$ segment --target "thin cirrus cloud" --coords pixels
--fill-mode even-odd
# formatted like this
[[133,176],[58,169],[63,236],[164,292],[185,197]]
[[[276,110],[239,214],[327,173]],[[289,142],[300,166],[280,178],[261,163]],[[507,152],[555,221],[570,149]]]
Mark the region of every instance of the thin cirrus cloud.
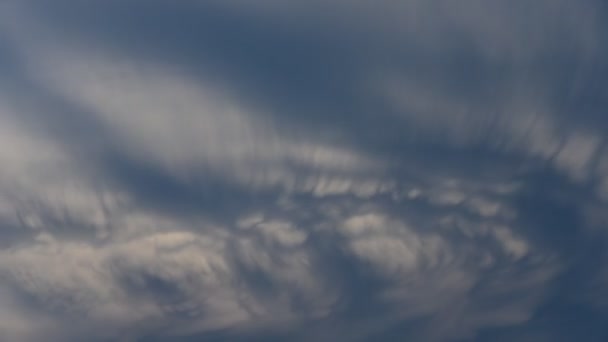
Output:
[[14,341],[117,340],[132,341],[224,340],[365,341],[410,339],[423,341],[500,340],[568,341],[577,338],[600,342],[606,338],[606,237],[608,179],[602,111],[606,103],[603,4],[595,1],[493,1],[325,2],[317,1],[289,5],[276,1],[56,1],[9,1],[2,5],[0,36],[0,186],[0,339]]

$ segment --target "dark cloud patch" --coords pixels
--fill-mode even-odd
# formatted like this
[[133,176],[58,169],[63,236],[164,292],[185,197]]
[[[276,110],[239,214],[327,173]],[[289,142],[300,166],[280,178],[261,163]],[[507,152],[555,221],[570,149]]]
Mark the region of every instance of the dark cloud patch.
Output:
[[[236,88],[240,95],[253,98],[280,108],[283,116],[285,107],[308,114],[290,116],[289,120],[309,120],[320,115],[321,124],[328,125],[334,118],[338,124],[355,125],[362,114],[372,112],[376,118],[387,111],[382,102],[360,86],[375,72],[383,71],[407,78],[474,103],[498,97],[509,96],[510,87],[528,83],[532,85],[532,91],[541,91],[559,103],[557,109],[567,113],[576,108],[580,112],[581,97],[593,97],[595,103],[603,98],[596,83],[604,80],[598,75],[598,60],[603,52],[603,46],[585,47],[599,53],[592,57],[579,47],[599,33],[583,27],[578,31],[571,21],[581,20],[582,7],[568,13],[568,4],[513,5],[509,13],[496,14],[503,3],[479,5],[479,12],[492,16],[500,21],[508,19],[520,23],[521,27],[512,27],[503,35],[529,39],[517,44],[500,40],[501,35],[490,30],[485,36],[474,29],[492,17],[486,18],[474,12],[476,4],[469,2],[462,5],[465,10],[472,9],[470,17],[440,13],[451,10],[448,5],[436,3],[421,6],[421,19],[428,19],[430,28],[420,24],[412,24],[414,33],[407,31],[379,38],[359,31],[354,23],[339,24],[352,8],[311,3],[303,16],[291,11],[265,12],[240,9],[238,4],[222,4],[215,2],[197,2],[174,4],[165,1],[141,2],[105,2],[85,5],[70,1],[63,1],[52,5],[37,3],[32,7],[39,11],[41,20],[52,25],[59,33],[88,45],[98,44],[136,57],[158,59],[182,65],[185,69]],[[523,61],[505,56],[490,59],[482,50],[494,44],[515,55],[530,49],[531,58]],[[597,113],[598,107],[587,105],[586,113]],[[381,26],[363,22],[360,27]],[[339,30],[343,25],[353,29],[349,31]],[[430,46],[424,44],[425,37],[432,41]],[[258,7],[273,6],[265,1]],[[443,35],[438,40],[435,30]]]

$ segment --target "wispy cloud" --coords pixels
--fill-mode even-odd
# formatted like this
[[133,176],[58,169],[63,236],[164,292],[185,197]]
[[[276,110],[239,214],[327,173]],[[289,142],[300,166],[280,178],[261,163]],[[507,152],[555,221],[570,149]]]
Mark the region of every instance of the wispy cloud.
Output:
[[604,5],[597,1],[492,1],[327,2],[317,1],[288,5],[278,1],[52,1],[26,1],[6,1],[0,9],[0,339],[21,341],[110,340],[358,340],[409,339],[425,341],[490,340],[602,340],[607,336],[605,294],[607,163],[605,144],[606,58]]

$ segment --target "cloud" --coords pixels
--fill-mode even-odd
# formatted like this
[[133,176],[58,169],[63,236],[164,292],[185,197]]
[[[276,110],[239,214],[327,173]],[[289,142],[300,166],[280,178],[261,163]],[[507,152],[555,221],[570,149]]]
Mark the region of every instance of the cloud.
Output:
[[[129,333],[144,334],[164,329],[163,334],[179,334],[233,327],[245,324],[274,324],[276,328],[288,323],[319,319],[355,304],[346,296],[354,285],[338,281],[334,275],[349,276],[326,254],[340,251],[358,276],[379,281],[365,296],[392,309],[386,319],[408,319],[438,314],[454,301],[459,302],[471,296],[463,305],[465,325],[446,326],[446,333],[467,336],[480,327],[521,322],[529,318],[531,308],[542,296],[532,296],[529,292],[553,278],[558,266],[554,260],[528,256],[527,246],[505,227],[491,227],[472,234],[493,238],[503,250],[493,247],[492,243],[481,244],[466,236],[460,243],[444,227],[430,232],[409,227],[400,219],[377,213],[359,214],[360,208],[355,208],[355,212],[337,222],[328,217],[304,231],[298,223],[269,219],[259,215],[234,222],[238,228],[212,226],[204,222],[184,224],[172,218],[154,218],[144,213],[110,213],[115,230],[104,240],[85,240],[55,236],[52,227],[46,227],[25,244],[16,245],[2,251],[0,273],[17,298],[26,298],[44,312],[52,312],[65,331],[72,317],[80,317],[89,328],[84,331],[108,338],[116,338]],[[490,303],[504,291],[519,291],[528,292],[519,302],[490,308],[495,318],[478,319],[477,296],[481,296],[484,303]],[[531,260],[516,268],[523,272],[516,284],[507,285],[513,265],[505,260],[518,260],[525,256]],[[504,281],[486,280],[483,271],[494,270],[506,273]],[[94,327],[101,322],[114,326],[117,335],[108,335]],[[425,219],[426,224],[445,225],[438,218]],[[325,249],[313,240],[330,242]],[[467,295],[475,286],[482,289]],[[58,341],[68,335],[58,334]]]
[[603,120],[605,57],[603,5],[596,1],[482,2],[478,1],[338,2],[311,1],[287,6],[279,1],[91,1],[58,0],[54,2],[10,1],[2,5],[0,40],[0,146],[0,339],[31,341],[94,340],[357,340],[410,339],[426,341],[487,340],[567,340],[584,330],[602,340],[606,307],[601,300],[606,276],[601,261],[606,259],[606,156]]

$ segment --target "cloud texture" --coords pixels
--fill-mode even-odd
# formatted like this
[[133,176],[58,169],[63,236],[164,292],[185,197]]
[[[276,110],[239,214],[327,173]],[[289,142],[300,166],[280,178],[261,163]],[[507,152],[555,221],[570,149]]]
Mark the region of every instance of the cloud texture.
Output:
[[337,341],[543,341],[606,341],[608,263],[608,151],[606,147],[608,75],[605,4],[596,0],[484,1],[312,1],[289,3],[280,1],[56,0],[8,0],[0,8],[0,340],[13,341]]

